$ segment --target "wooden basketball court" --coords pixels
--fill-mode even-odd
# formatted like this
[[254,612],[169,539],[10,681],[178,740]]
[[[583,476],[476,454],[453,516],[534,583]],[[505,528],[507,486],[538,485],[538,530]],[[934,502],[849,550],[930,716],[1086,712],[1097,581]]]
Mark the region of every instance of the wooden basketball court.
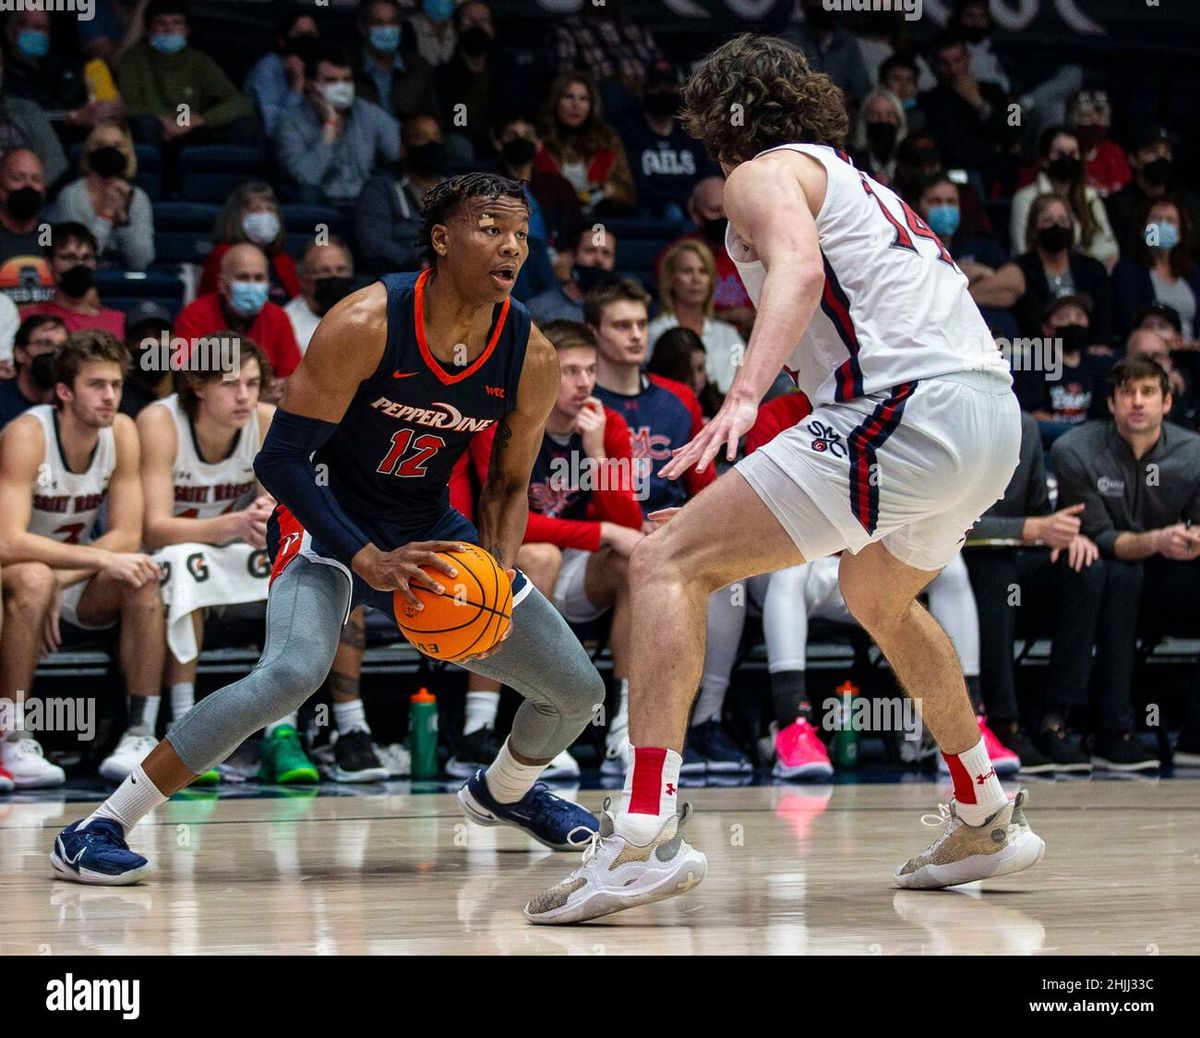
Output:
[[[468,826],[450,794],[416,795],[398,781],[362,795],[174,799],[137,827],[130,842],[159,867],[148,883],[132,888],[86,887],[52,880],[47,856],[58,828],[91,810],[89,804],[48,801],[0,804],[0,954],[355,954],[466,953],[897,954],[1062,953],[1175,954],[1200,952],[1200,785],[1193,779],[1066,780],[1030,782],[1030,821],[1047,842],[1046,859],[1033,870],[979,887],[939,892],[898,891],[890,885],[891,869],[929,843],[936,831],[919,823],[947,793],[931,782],[688,790],[696,811],[689,838],[709,855],[709,878],[688,896],[581,927],[541,928],[526,924],[519,911],[527,897],[559,879],[579,861],[575,854],[553,854],[512,831]],[[579,799],[598,810],[606,792],[584,789]]]

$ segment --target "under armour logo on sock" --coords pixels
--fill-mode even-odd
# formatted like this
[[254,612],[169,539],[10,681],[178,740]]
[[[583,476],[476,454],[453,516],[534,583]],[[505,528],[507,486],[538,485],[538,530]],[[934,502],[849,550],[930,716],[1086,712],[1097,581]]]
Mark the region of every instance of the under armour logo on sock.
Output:
[[986,783],[987,779],[996,775],[995,771],[993,767],[987,773],[977,776],[976,777],[976,782],[981,785]]
[[667,796],[672,796],[676,795],[676,788],[674,784],[668,783],[665,788],[665,792]]

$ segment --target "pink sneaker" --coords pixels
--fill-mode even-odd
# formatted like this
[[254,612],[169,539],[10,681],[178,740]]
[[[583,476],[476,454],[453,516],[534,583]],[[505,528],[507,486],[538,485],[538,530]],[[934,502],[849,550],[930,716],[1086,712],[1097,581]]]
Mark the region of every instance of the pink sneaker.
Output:
[[[1020,757],[1010,749],[1003,745],[993,731],[989,728],[983,715],[977,715],[977,724],[986,750],[998,777],[1011,777],[1019,772],[1021,765]],[[940,775],[949,775],[949,769],[944,756],[939,753],[938,757],[939,771]]]
[[776,759],[772,773],[776,778],[789,779],[799,778],[812,779],[827,779],[833,776],[833,769],[823,743],[808,720],[801,718],[777,733],[775,737]]
[[0,793],[11,793],[15,788],[15,782],[11,774],[4,768],[0,766]]

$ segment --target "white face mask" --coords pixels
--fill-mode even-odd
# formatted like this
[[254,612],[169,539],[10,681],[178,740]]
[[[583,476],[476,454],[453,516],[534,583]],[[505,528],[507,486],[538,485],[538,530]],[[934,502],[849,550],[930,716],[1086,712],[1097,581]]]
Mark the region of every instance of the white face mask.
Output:
[[242,219],[241,226],[248,239],[255,244],[262,246],[272,243],[280,232],[280,223],[278,218],[273,212],[265,211],[259,211],[245,214]]
[[355,99],[355,85],[351,82],[339,82],[321,85],[321,91],[322,95],[328,104],[335,109],[344,111],[351,108]]

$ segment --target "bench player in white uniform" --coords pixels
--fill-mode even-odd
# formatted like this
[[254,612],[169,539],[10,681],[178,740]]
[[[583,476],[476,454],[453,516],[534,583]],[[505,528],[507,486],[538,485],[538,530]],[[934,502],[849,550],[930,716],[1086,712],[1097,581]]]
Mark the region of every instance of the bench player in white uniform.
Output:
[[726,43],[698,65],[683,93],[685,127],[704,142],[726,173],[727,246],[758,313],[746,355],[721,411],[662,471],[668,477],[707,467],[721,450],[731,462],[772,380],[784,366],[814,404],[813,413],[746,458],[639,544],[632,557],[633,627],[630,734],[635,751],[618,811],[603,815],[601,829],[576,872],[526,905],[526,917],[535,922],[574,922],[668,897],[702,881],[707,860],[678,834],[689,808],[677,814],[678,775],[688,714],[704,654],[706,596],[731,582],[843,551],[838,575],[846,605],[883,651],[947,757],[955,787],[944,830],[931,847],[894,871],[899,887],[947,886],[1025,869],[1040,860],[1045,846],[1024,820],[1024,790],[1009,801],[988,758],[951,641],[915,597],[957,551],[974,522],[1003,492],[1019,458],[1020,422],[1010,374],[967,291],[967,281],[934,233],[902,200],[855,169],[840,149],[848,125],[841,93],[825,75],[811,72],[802,51],[778,39],[745,35]]
[[[5,622],[0,668],[0,695],[18,701],[31,689],[40,651],[54,652],[61,643],[60,619],[86,630],[104,630],[120,623],[119,660],[130,698],[130,725],[116,751],[101,764],[101,775],[120,782],[138,761],[129,761],[129,748],[144,728],[152,731],[156,716],[162,671],[163,621],[157,564],[138,551],[143,533],[138,434],[131,419],[117,412],[129,354],[124,345],[107,332],[86,329],[70,336],[56,359],[56,405],[38,405],[12,421],[0,437],[0,562],[3,566]],[[37,740],[13,730],[2,742],[0,760],[21,788],[62,784],[64,771],[44,759]],[[102,506],[106,506],[106,532],[92,541],[92,532]]]
[[[209,571],[227,562],[241,573],[245,560],[221,554],[221,547],[238,541],[265,550],[265,525],[276,502],[259,487],[252,465],[268,430],[274,406],[260,402],[260,392],[270,388],[271,371],[259,346],[240,336],[240,366],[236,378],[225,378],[221,370],[185,373],[178,392],[145,407],[136,418],[142,449],[141,475],[145,502],[145,544],[152,552],[177,544],[207,545],[205,568]],[[199,651],[203,644],[203,608],[191,613],[198,655],[182,663],[167,644],[163,686],[170,690],[172,718],[177,723],[193,705]],[[194,580],[185,565],[170,568],[167,583]],[[202,785],[217,782],[217,772],[212,769],[196,781]],[[265,603],[267,587],[263,579],[261,601]],[[156,740],[150,740],[142,756],[153,748]]]

